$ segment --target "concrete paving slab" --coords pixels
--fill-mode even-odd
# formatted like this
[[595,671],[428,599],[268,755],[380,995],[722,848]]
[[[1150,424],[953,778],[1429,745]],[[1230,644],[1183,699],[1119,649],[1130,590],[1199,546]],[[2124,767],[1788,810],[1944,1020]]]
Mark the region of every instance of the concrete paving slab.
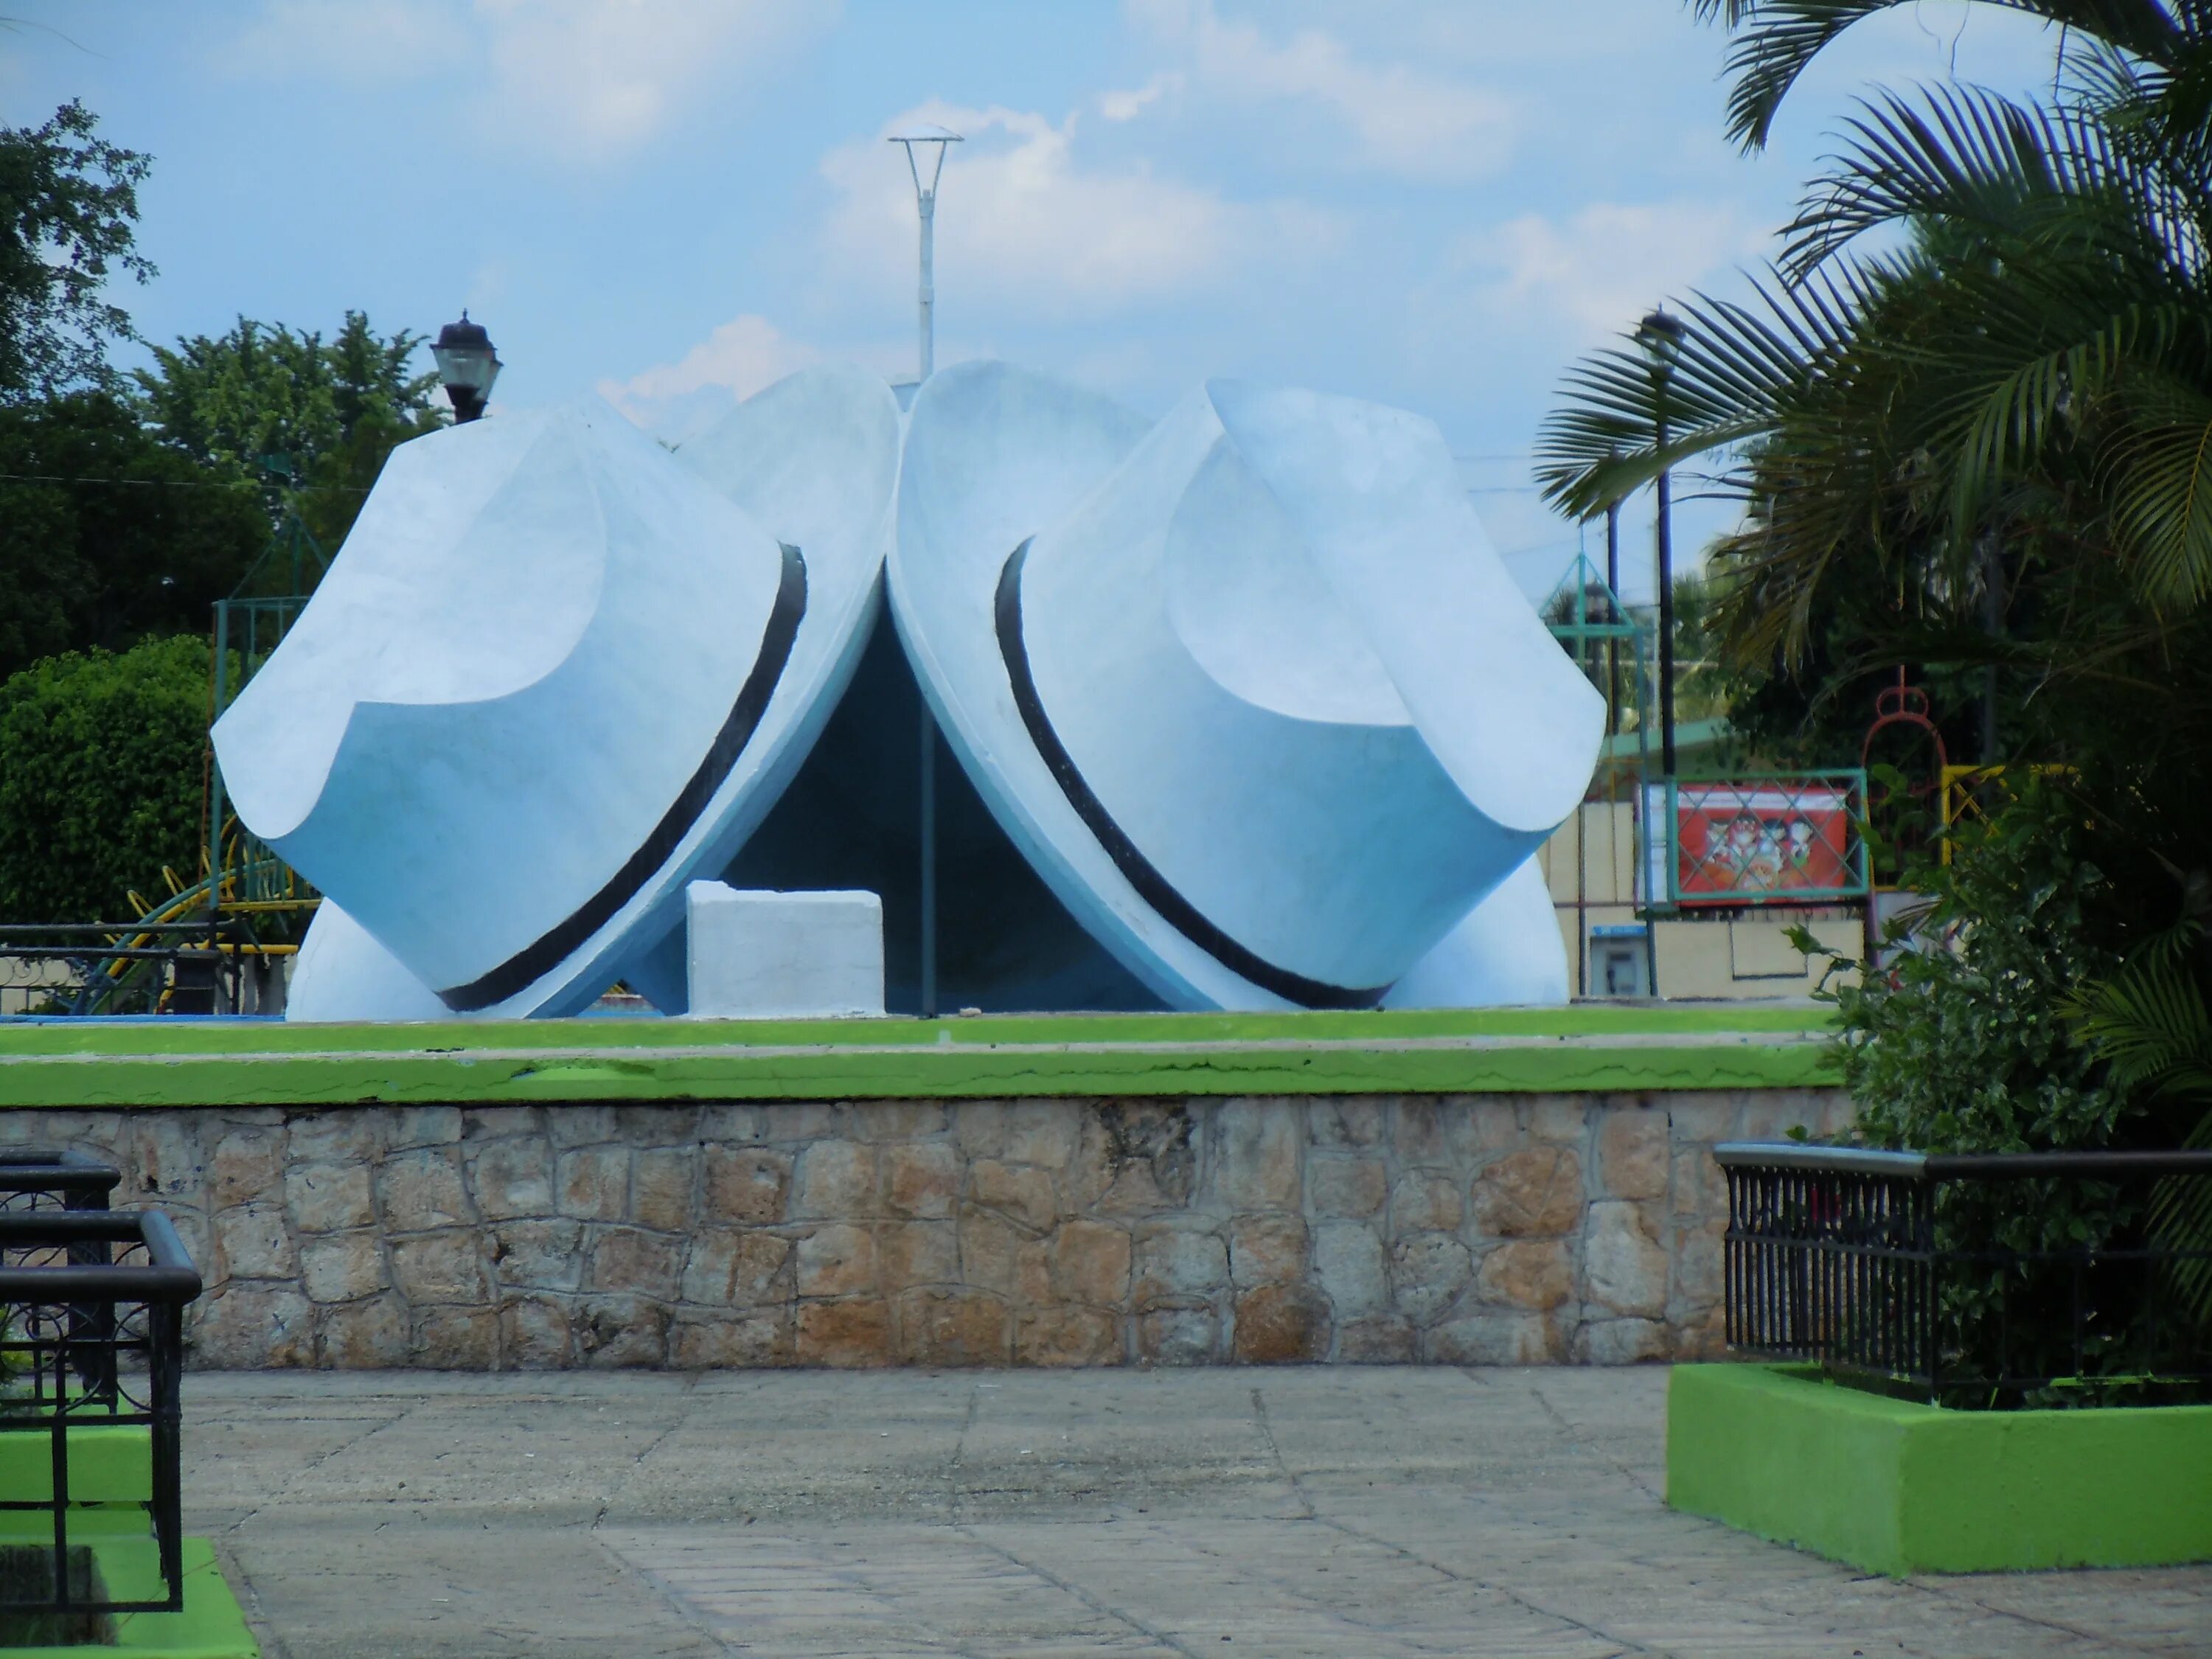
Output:
[[1577,1659],[1635,1654],[1817,1659],[2204,1654],[2212,1645],[2212,1567],[1888,1582],[1663,1509],[1663,1370],[1339,1369],[1152,1371],[638,1374],[232,1373],[187,1378],[187,1525],[214,1536],[270,1659],[471,1656],[971,1656],[1268,1655],[1407,1659],[1462,1654]]

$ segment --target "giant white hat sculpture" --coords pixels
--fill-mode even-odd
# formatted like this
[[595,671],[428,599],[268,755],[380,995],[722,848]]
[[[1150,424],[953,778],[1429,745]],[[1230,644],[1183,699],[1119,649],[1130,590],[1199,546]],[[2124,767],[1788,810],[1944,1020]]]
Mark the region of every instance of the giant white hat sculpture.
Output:
[[1581,799],[1602,732],[1602,699],[1558,648],[1490,550],[1435,426],[1410,414],[1347,399],[1212,381],[1152,428],[1105,399],[1001,363],[942,371],[921,389],[910,412],[890,578],[892,608],[926,695],[983,798],[1066,905],[1171,1006],[1370,1006],[1529,855]]
[[[787,780],[840,691],[871,615],[896,453],[898,412],[888,388],[856,375],[817,395],[824,405],[843,396],[842,419],[809,422],[803,441],[838,441],[854,505],[844,520],[808,516],[815,547],[780,538],[601,402],[452,428],[396,449],[329,574],[279,649],[215,727],[216,753],[241,819],[450,1011],[493,1015],[574,1012],[598,996],[636,933],[664,930],[694,874],[720,871]],[[334,931],[319,971],[342,991],[362,940]]]

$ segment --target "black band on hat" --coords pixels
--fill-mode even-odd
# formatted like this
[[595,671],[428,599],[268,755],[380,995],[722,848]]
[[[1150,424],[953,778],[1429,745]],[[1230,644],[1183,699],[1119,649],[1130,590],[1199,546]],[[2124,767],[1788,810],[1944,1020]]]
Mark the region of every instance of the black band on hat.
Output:
[[562,962],[635,896],[670,858],[729,775],[757,729],[786,667],[806,605],[807,578],[802,553],[789,544],[781,544],[781,576],[753,665],[709,751],[647,837],[611,880],[569,916],[519,952],[469,984],[438,992],[439,998],[454,1012],[473,1012],[504,1000],[526,988]]
[[1316,981],[1267,962],[1231,938],[1201,914],[1144,855],[1090,787],[1054,729],[1036,693],[1024,642],[1019,583],[1031,540],[1025,538],[1006,560],[996,588],[995,629],[1017,708],[1034,744],[1073,810],[1139,896],[1176,931],[1240,977],[1289,1001],[1313,1009],[1364,1009],[1376,1006],[1389,987],[1356,990]]

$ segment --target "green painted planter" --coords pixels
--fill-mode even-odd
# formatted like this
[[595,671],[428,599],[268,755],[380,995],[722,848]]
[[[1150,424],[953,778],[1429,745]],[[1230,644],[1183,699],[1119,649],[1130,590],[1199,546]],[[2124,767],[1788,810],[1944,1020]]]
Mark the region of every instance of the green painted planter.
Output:
[[1900,1401],[1835,1383],[1811,1367],[1720,1364],[1677,1366],[1670,1376],[1667,1431],[1668,1505],[1866,1569],[1893,1576],[2083,1566],[2148,1566],[2212,1559],[2212,1406],[1972,1413]]

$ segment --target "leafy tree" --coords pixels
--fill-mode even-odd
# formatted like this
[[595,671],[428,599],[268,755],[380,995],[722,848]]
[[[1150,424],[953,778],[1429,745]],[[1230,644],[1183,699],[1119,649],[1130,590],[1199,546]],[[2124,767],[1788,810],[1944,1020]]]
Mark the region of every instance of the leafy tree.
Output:
[[202,766],[210,683],[209,645],[204,637],[186,635],[149,640],[118,655],[97,649],[50,657],[0,683],[0,822],[14,827],[0,842],[0,915],[18,921],[78,922],[115,919],[127,908],[126,892],[161,893],[165,865],[189,879],[197,867],[203,787]]
[[436,376],[410,372],[410,360],[425,337],[404,330],[386,337],[377,333],[363,313],[349,311],[335,338],[241,318],[224,336],[181,337],[174,348],[154,347],[156,369],[135,371],[145,420],[174,448],[218,475],[260,482],[273,515],[295,511],[327,550],[336,550],[392,447],[443,425],[447,416],[435,402]]
[[216,478],[142,428],[132,408],[104,392],[83,392],[37,402],[0,405],[0,678],[15,673],[42,655],[93,647],[121,650],[144,635],[206,629],[211,602],[233,590],[268,538],[261,501],[251,485]]
[[77,386],[109,385],[114,378],[104,358],[106,341],[133,337],[127,313],[101,298],[103,284],[117,270],[146,282],[155,268],[133,250],[137,185],[148,174],[149,159],[96,137],[96,118],[73,100],[40,127],[0,128],[0,403],[45,397]]

